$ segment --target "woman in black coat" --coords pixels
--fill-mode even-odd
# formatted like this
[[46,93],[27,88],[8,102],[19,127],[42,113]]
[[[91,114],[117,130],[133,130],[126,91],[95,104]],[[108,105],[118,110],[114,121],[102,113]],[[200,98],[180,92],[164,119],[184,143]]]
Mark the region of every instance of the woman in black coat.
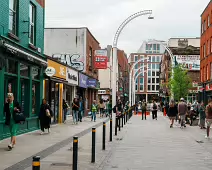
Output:
[[178,110],[176,105],[175,104],[174,100],[171,100],[168,111],[168,116],[170,120],[170,128],[174,127],[173,126],[173,124],[177,114],[178,114]]
[[46,131],[43,129],[48,129],[48,133],[50,133],[50,131],[51,117],[53,116],[50,106],[47,104],[46,99],[43,99],[42,102],[40,109],[39,117],[41,130],[41,135]]

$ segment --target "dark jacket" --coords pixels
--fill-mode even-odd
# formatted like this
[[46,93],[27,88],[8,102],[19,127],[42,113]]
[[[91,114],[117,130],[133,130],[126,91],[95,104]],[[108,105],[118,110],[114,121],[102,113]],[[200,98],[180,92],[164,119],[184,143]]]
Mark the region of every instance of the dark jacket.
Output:
[[[50,127],[51,122],[51,118],[53,115],[53,113],[49,105],[50,104],[44,104],[46,105],[42,104],[41,103],[40,111],[39,115],[40,123],[45,129],[46,127],[46,129]],[[47,116],[46,112],[47,108],[50,112],[51,117]]]
[[66,101],[64,99],[63,101],[63,110],[68,108],[68,105]]
[[170,117],[174,117],[178,114],[178,110],[176,105],[173,107],[169,107],[168,112],[168,116]]
[[201,119],[205,119],[206,118],[205,107],[204,106],[200,106],[199,109],[200,120]]
[[[5,103],[4,107],[5,119],[5,123],[6,125],[10,125],[11,114],[10,111],[9,107],[9,103]],[[21,108],[18,102],[13,102],[14,104],[14,109],[16,107],[19,111],[20,112],[21,112]],[[15,114],[15,110],[13,113],[13,119],[15,117],[14,114]],[[18,121],[17,123],[19,123]]]
[[72,110],[79,111],[79,102],[77,101],[78,102],[73,102],[72,105]]

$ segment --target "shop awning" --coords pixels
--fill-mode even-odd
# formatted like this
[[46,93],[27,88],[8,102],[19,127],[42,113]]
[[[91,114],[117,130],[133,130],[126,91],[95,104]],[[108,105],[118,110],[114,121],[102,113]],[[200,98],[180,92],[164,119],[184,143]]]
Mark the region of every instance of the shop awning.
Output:
[[25,58],[24,59],[29,61],[30,62],[36,63],[40,65],[47,66],[47,64],[48,64],[46,60],[36,56],[24,51],[9,44],[5,42],[4,41],[3,46],[6,48],[7,52],[12,53],[14,55],[16,55],[21,58]]
[[50,77],[48,78],[52,81],[54,81],[59,83],[68,84],[68,80],[67,82],[66,80],[54,77]]

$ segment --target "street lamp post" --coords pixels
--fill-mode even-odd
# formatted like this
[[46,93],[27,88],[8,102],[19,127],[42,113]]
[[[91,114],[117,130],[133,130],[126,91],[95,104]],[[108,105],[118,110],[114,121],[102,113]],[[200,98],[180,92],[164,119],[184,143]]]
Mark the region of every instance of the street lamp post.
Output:
[[[116,71],[117,55],[117,45],[119,37],[122,31],[127,24],[134,19],[140,16],[146,15],[150,15],[152,14],[152,10],[143,10],[145,11],[140,11],[130,16],[121,24],[116,32],[115,37],[114,35],[113,48],[113,67],[112,71],[113,69],[112,84],[112,105],[115,106],[116,104],[116,77],[117,79],[116,74],[117,74]],[[148,19],[154,19],[153,17],[149,16]],[[129,97],[131,98],[130,95]],[[130,89],[129,90],[130,92]]]

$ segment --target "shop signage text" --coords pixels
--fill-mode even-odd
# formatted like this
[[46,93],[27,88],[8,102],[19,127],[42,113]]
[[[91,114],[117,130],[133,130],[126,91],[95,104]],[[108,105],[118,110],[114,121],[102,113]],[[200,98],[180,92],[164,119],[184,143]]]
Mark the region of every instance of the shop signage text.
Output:
[[86,75],[79,73],[79,86],[83,88],[87,88],[87,83],[88,77]]
[[78,72],[72,69],[68,68],[67,69],[67,73],[66,77],[67,75],[66,81],[67,79],[68,83],[75,85],[78,85]]
[[65,66],[58,63],[54,61],[48,59],[48,67],[53,67],[55,69],[55,73],[54,76],[62,79],[66,79],[66,71],[67,73],[66,68]]
[[50,77],[54,76],[56,72],[55,68],[51,67],[47,67],[45,71],[45,74]]
[[87,87],[97,88],[96,87],[97,83],[96,79],[88,79],[87,82]]
[[98,90],[98,94],[106,94],[106,90]]

